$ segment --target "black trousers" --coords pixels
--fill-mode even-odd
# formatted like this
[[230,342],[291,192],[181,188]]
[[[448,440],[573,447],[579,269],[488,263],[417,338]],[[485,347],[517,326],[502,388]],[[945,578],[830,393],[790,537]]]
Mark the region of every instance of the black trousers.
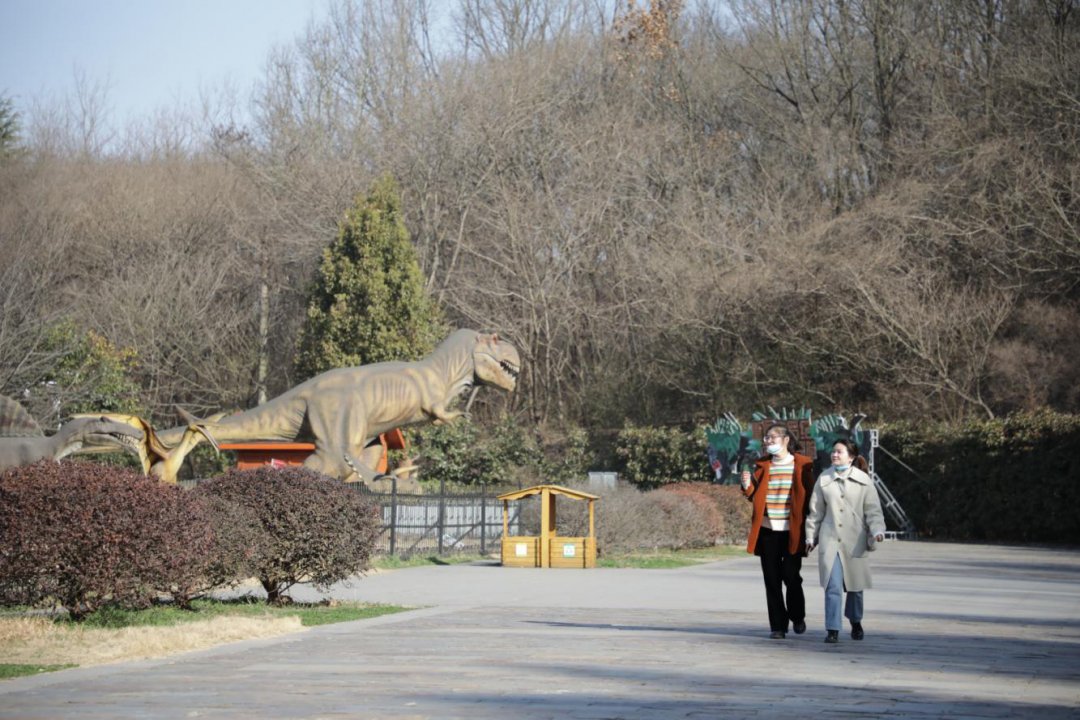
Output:
[[[802,557],[788,552],[789,531],[775,531],[762,527],[758,535],[757,547],[760,557],[766,592],[769,620],[771,631],[787,631],[789,622],[805,621],[805,601],[802,585],[801,571]],[[783,594],[786,586],[786,602]]]

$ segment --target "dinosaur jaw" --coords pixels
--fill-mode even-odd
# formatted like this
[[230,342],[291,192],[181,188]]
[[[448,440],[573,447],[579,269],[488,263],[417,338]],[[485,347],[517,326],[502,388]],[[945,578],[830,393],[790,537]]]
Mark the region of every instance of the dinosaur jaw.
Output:
[[82,452],[106,452],[120,450],[139,456],[143,445],[143,438],[142,433],[135,435],[124,432],[93,432],[84,437],[81,446]]
[[497,341],[480,345],[474,355],[474,361],[475,365],[474,378],[477,384],[489,385],[499,387],[509,392],[513,392],[516,388],[521,366],[520,358],[516,350],[509,342]]
[[112,452],[119,449],[139,455],[143,437],[143,433],[139,430],[123,423],[115,422],[103,416],[91,418],[77,417],[66,427],[70,435],[56,459],[60,459],[77,452],[93,453]]
[[72,436],[80,441],[83,452],[92,452],[97,449],[106,450],[122,449],[135,452],[142,444],[145,436],[143,430],[119,419],[115,419],[106,414],[91,416],[76,416],[71,424]]

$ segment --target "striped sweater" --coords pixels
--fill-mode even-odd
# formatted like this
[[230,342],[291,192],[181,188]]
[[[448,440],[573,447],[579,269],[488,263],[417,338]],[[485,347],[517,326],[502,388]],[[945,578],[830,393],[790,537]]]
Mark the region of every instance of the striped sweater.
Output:
[[785,462],[780,462],[774,459],[770,464],[766,500],[766,515],[762,525],[776,531],[789,530],[789,519],[791,511],[791,494],[794,471],[794,457],[789,455]]

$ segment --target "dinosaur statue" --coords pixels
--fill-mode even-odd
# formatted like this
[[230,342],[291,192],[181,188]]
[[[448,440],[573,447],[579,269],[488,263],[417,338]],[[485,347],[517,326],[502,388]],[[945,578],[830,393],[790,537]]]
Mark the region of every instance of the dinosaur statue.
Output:
[[[376,442],[379,434],[396,428],[428,422],[446,424],[466,413],[449,409],[452,404],[476,385],[491,385],[513,392],[520,370],[520,357],[514,346],[496,335],[467,330],[454,331],[427,357],[417,362],[385,362],[327,371],[252,409],[230,416],[200,421],[199,426],[221,443],[251,441],[312,441],[316,447],[304,466],[344,481],[356,476],[369,483],[377,478],[373,465],[381,450]],[[176,448],[191,425],[158,432],[158,437],[165,446]]]
[[860,424],[867,416],[863,414],[855,414],[850,422],[842,415],[834,414],[820,417],[811,424],[809,433],[815,444],[817,467],[824,469],[831,465],[831,452],[832,448],[838,440],[852,440],[860,449],[860,454],[869,461],[871,451],[869,434],[860,429]]
[[[216,451],[220,450],[217,440],[205,429],[205,424],[181,408],[176,409],[187,426],[183,430],[180,441],[173,447],[167,447],[160,439],[150,424],[139,416],[114,413],[105,413],[100,417],[136,428],[141,432],[141,440],[132,447],[126,448],[139,458],[144,474],[152,476],[165,483],[175,485],[180,467],[187,455],[202,439],[206,439]],[[91,448],[85,448],[79,452],[113,452],[117,447],[104,443]],[[90,417],[76,414],[75,418]]]
[[738,472],[758,458],[761,447],[761,441],[753,437],[751,429],[743,427],[732,413],[727,413],[719,419],[713,425],[704,427],[707,443],[707,452],[714,475],[714,482],[724,484],[732,484],[738,481],[736,476]]
[[851,439],[859,446],[864,457],[870,457],[870,435],[858,428],[865,415],[856,414],[850,423],[841,415],[827,415],[812,421],[812,411],[808,408],[792,409],[768,406],[766,411],[751,413],[752,424],[744,428],[733,414],[727,413],[713,424],[704,428],[708,445],[708,456],[715,475],[715,483],[736,482],[735,476],[745,463],[754,461],[761,452],[761,441],[756,439],[769,424],[781,423],[804,441],[803,453],[814,456],[816,473],[831,465],[830,452],[836,440]]
[[0,415],[4,415],[5,427],[17,434],[13,437],[0,437],[0,470],[32,463],[44,459],[59,460],[84,448],[107,447],[114,450],[119,448],[134,452],[143,439],[143,433],[129,424],[115,421],[100,415],[75,418],[61,426],[55,434],[48,436],[32,432],[37,425],[15,400],[0,396]]

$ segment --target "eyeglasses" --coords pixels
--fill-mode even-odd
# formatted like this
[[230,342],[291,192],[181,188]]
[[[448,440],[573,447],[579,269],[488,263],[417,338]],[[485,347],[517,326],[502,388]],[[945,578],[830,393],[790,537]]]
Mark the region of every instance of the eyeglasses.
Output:
[[773,441],[778,442],[785,436],[775,435],[766,435],[764,438],[765,441],[769,442]]

